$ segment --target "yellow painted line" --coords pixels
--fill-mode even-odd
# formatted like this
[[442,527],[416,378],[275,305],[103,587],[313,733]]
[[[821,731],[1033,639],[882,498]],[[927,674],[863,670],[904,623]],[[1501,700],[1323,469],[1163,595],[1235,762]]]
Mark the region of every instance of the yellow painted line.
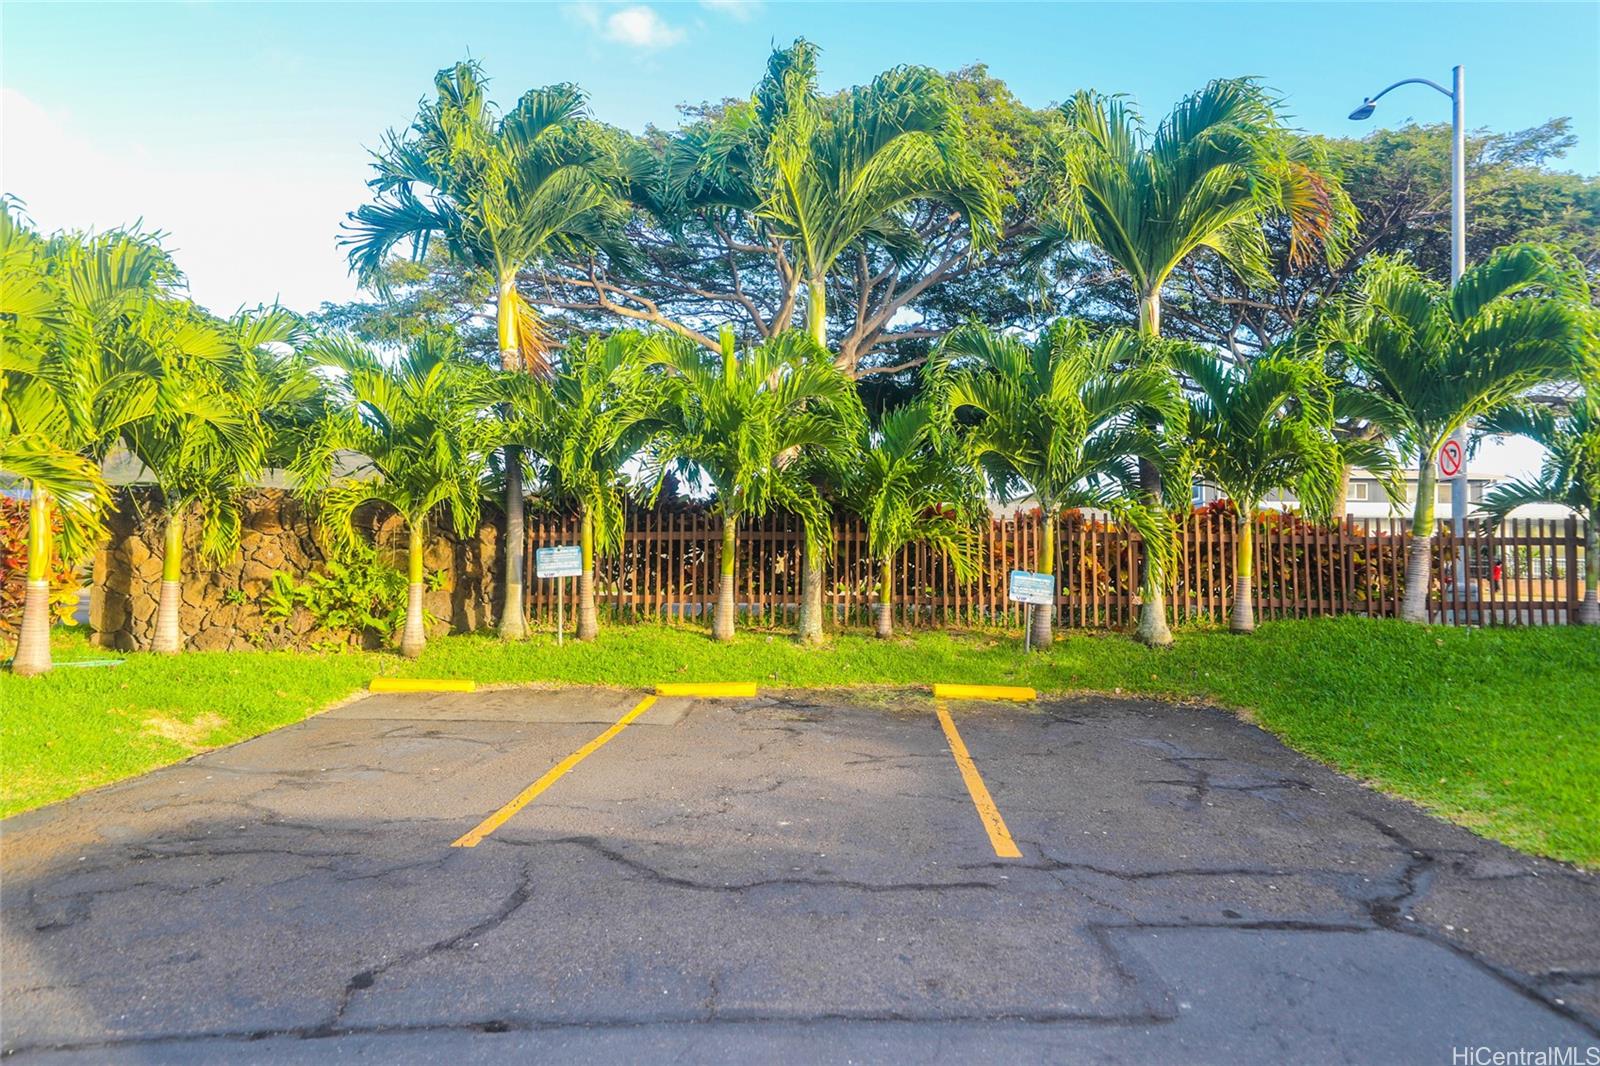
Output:
[[656,695],[661,696],[698,697],[708,698],[727,697],[753,697],[757,695],[757,687],[755,682],[715,682],[711,683],[661,683],[656,686]]
[[982,700],[1030,701],[1036,699],[1037,693],[1033,688],[1013,686],[953,684],[934,684],[932,693],[936,698]]
[[1022,858],[1021,853],[1010,834],[1003,818],[981,777],[955,725],[943,700],[936,700],[935,709],[951,750],[976,810],[987,832],[995,854],[1001,858]]
[[472,848],[588,757],[615,737],[630,723],[656,703],[656,696],[646,696],[638,704],[602,733],[567,757],[474,828],[453,842],[452,847]]
[[475,692],[475,681],[468,679],[427,679],[380,677],[372,680],[368,691],[376,693],[416,692]]

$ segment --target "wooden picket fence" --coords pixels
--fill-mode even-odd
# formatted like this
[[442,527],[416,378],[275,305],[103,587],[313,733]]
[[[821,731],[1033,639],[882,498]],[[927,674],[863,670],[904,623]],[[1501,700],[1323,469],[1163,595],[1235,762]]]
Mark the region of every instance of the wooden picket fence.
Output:
[[[1260,519],[1255,538],[1254,594],[1259,619],[1298,618],[1351,614],[1385,617],[1399,614],[1410,533],[1408,519],[1353,519],[1325,526],[1275,512]],[[1443,522],[1437,535],[1430,609],[1434,621],[1465,624],[1563,624],[1574,617],[1583,594],[1582,535],[1577,520],[1513,520],[1496,529],[1473,528],[1459,544]],[[629,508],[621,548],[596,562],[596,588],[602,614],[618,622],[708,620],[715,603],[721,550],[720,521],[701,507],[667,507],[659,509]],[[1037,512],[992,520],[977,529],[977,572],[963,578],[943,555],[919,543],[902,551],[893,568],[896,626],[1021,627],[1022,615],[1005,593],[1010,569],[1035,570],[1043,537]],[[1134,624],[1139,607],[1138,578],[1144,547],[1138,534],[1101,518],[1069,513],[1057,523],[1058,626],[1122,629]],[[1233,514],[1205,508],[1179,519],[1175,560],[1167,575],[1169,619],[1176,622],[1225,620],[1231,605],[1238,530]],[[801,530],[795,517],[777,513],[740,530],[736,601],[744,624],[781,627],[795,622],[800,598]],[[857,517],[835,519],[833,556],[825,568],[825,601],[837,625],[870,625],[876,596],[877,569],[866,553],[866,529]],[[576,517],[534,514],[529,516],[527,603],[531,616],[544,620],[554,616],[558,580],[571,618],[577,580],[534,577],[534,550],[579,541]],[[1501,579],[1494,580],[1494,560],[1501,561]]]

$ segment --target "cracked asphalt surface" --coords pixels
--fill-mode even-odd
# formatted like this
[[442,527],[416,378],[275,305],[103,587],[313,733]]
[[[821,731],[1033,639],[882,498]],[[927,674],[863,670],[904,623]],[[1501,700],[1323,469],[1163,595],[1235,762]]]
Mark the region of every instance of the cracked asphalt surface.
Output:
[[790,693],[730,701],[663,700],[472,850],[447,845],[637,703],[637,692],[512,690],[463,695],[374,695],[286,729],[3,823],[0,881],[4,1053],[37,1061],[494,1061],[537,1055],[558,1061],[777,1061],[1002,1058],[1009,1060],[1449,1063],[1451,1049],[1600,1045],[1600,878],[1489,843],[1340,777],[1224,711],[1094,696],[1019,706],[952,703],[956,722],[1024,857],[996,859],[925,695]]

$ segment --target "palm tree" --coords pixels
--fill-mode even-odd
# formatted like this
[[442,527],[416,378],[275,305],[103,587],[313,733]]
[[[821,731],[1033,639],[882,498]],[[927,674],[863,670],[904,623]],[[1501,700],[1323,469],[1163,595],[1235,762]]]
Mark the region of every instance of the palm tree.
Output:
[[[486,82],[477,64],[464,61],[435,75],[435,99],[423,102],[407,137],[389,133],[374,160],[376,200],[354,211],[346,244],[352,266],[368,281],[380,282],[386,257],[404,241],[420,259],[431,237],[439,237],[455,259],[492,277],[495,285],[498,343],[502,368],[507,371],[542,371],[547,342],[534,311],[516,289],[517,272],[542,259],[598,246],[622,254],[611,240],[627,210],[619,194],[621,158],[602,128],[588,118],[586,99],[577,86],[562,84],[527,91],[510,113],[499,116],[485,95]],[[505,597],[498,631],[504,638],[525,638],[528,628],[523,603],[523,552],[505,550]],[[506,545],[522,544],[524,532],[523,462],[519,447],[509,444],[504,453]]]
[[641,354],[646,339],[639,333],[623,332],[604,338],[592,337],[570,343],[557,359],[553,375],[546,379],[512,378],[513,434],[538,459],[551,500],[576,506],[580,516],[582,571],[579,580],[578,639],[591,641],[599,633],[594,584],[594,559],[621,543],[627,485],[620,468],[640,450],[658,427],[657,394]]
[[1447,289],[1402,260],[1374,257],[1360,268],[1357,290],[1328,320],[1325,342],[1350,361],[1365,379],[1377,420],[1393,429],[1402,452],[1417,463],[1417,487],[1401,617],[1414,622],[1426,622],[1432,560],[1437,457],[1440,447],[1459,427],[1509,405],[1529,389],[1544,382],[1575,377],[1585,334],[1586,296],[1581,274],[1548,249],[1531,244],[1501,247]]
[[18,433],[8,396],[6,402],[0,402],[0,473],[23,480],[29,485],[29,514],[27,582],[17,648],[12,661],[12,672],[28,676],[52,669],[50,646],[50,560],[54,534],[51,524],[51,503],[55,504],[63,518],[62,547],[69,559],[79,557],[99,527],[100,516],[111,500],[97,463],[62,448],[42,433]]
[[[485,367],[466,361],[453,337],[432,333],[413,342],[400,358],[388,363],[352,339],[334,336],[317,342],[311,351],[322,363],[341,372],[325,414],[309,436],[294,468],[303,491],[321,496],[321,523],[337,551],[362,550],[354,519],[357,510],[367,504],[385,504],[400,515],[408,532],[408,604],[400,651],[409,658],[421,655],[426,641],[423,606],[425,549],[429,514],[442,505],[449,509],[454,528],[462,537],[476,530],[480,507],[480,493],[490,451],[502,443],[506,429],[487,414],[501,395]],[[331,484],[333,459],[338,451],[353,451],[365,457],[376,473],[370,478]]]
[[[1052,150],[1052,186],[1045,195],[1033,255],[1041,257],[1080,242],[1096,246],[1129,276],[1137,300],[1139,333],[1150,338],[1160,335],[1163,288],[1174,271],[1194,254],[1215,253],[1245,280],[1271,281],[1264,227],[1274,217],[1286,217],[1291,225],[1291,265],[1308,258],[1319,245],[1337,254],[1353,227],[1356,214],[1345,194],[1306,142],[1286,134],[1270,97],[1253,80],[1216,80],[1181,101],[1151,134],[1126,100],[1082,91],[1062,107],[1065,125]],[[1142,576],[1139,639],[1153,645],[1171,644],[1161,575],[1147,565]],[[1141,482],[1153,505],[1161,498],[1159,468],[1148,461],[1141,468]]]
[[1600,626],[1600,530],[1596,530],[1600,517],[1600,398],[1592,382],[1586,392],[1578,397],[1568,412],[1559,415],[1545,406],[1519,405],[1505,408],[1479,422],[1480,434],[1518,434],[1543,445],[1547,454],[1536,477],[1502,482],[1486,493],[1480,507],[1487,522],[1498,525],[1516,508],[1529,503],[1554,503],[1571,508],[1585,525],[1585,595],[1576,618],[1579,624]]
[[[1001,200],[997,177],[967,148],[958,111],[945,79],[928,67],[898,67],[835,99],[817,93],[817,46],[801,38],[771,54],[766,73],[749,102],[731,106],[720,122],[700,125],[680,136],[669,150],[666,169],[669,197],[680,209],[737,211],[751,220],[761,233],[786,248],[778,264],[788,294],[779,318],[787,318],[795,287],[804,285],[807,298],[806,327],[819,347],[828,348],[826,283],[830,271],[846,250],[869,243],[904,256],[920,246],[922,238],[902,220],[903,211],[914,202],[935,202],[965,216],[972,239],[968,254],[978,254],[994,243],[1000,226]],[[822,640],[822,560],[808,538],[803,550],[799,638],[810,643]],[[841,357],[842,368],[853,374],[855,367]]]
[[152,412],[128,425],[125,433],[130,450],[152,474],[160,496],[163,527],[162,581],[151,651],[163,654],[178,654],[183,644],[179,615],[187,524],[192,519],[199,523],[201,556],[208,560],[222,562],[237,550],[241,532],[240,495],[257,481],[274,453],[270,424],[287,404],[302,402],[316,387],[298,364],[272,352],[271,345],[291,345],[302,337],[299,318],[277,307],[242,315],[227,323],[213,321],[188,304],[151,302],[138,314],[136,329],[161,366],[161,382]]
[[975,540],[971,523],[982,502],[982,487],[960,453],[959,442],[924,400],[886,411],[866,435],[846,483],[847,499],[866,522],[868,551],[878,570],[878,602],[875,613],[876,635],[883,640],[892,637],[893,567],[897,554],[910,544],[921,542],[948,556],[959,577],[965,578],[975,570]]
[[[943,342],[932,363],[931,380],[945,417],[968,425],[963,434],[968,454],[986,473],[993,492],[1004,501],[1031,492],[1041,510],[1044,524],[1038,572],[1055,573],[1055,521],[1064,508],[1102,509],[1143,536],[1148,555],[1162,562],[1171,551],[1171,522],[1162,507],[1139,492],[1140,461],[1161,464],[1168,458],[1146,424],[1152,412],[1168,425],[1182,425],[1184,409],[1171,371],[1148,357],[1148,342],[1129,331],[1113,331],[1095,339],[1081,320],[1059,320],[1031,345],[1016,337],[969,326],[956,331]],[[1054,604],[1036,606],[1031,638],[1038,647],[1051,644]]]
[[[98,465],[126,425],[147,413],[155,401],[157,374],[130,323],[142,302],[165,298],[179,277],[156,237],[130,230],[95,236],[67,234],[44,240],[24,225],[8,201],[0,212],[0,471],[28,483],[30,513],[27,586],[19,644],[12,666],[17,674],[35,674],[50,670],[48,561],[58,547],[68,559],[81,558],[101,532],[101,516],[110,499]],[[60,545],[53,544],[51,509],[58,508],[64,523]]]
[[805,475],[801,456],[809,452],[843,454],[853,445],[861,408],[852,383],[807,333],[784,332],[739,356],[731,330],[724,328],[720,357],[681,337],[653,337],[648,359],[663,371],[668,390],[662,405],[664,428],[653,449],[653,461],[662,472],[673,467],[692,479],[699,471],[716,492],[712,510],[722,518],[721,576],[713,626],[713,637],[724,642],[733,638],[736,608],[734,593],[739,523],[782,508],[800,517],[813,551],[825,551],[830,542],[826,506],[816,486]]
[[1253,602],[1254,527],[1263,501],[1272,490],[1292,487],[1312,517],[1325,517],[1330,511],[1339,481],[1341,454],[1333,435],[1333,383],[1310,361],[1270,353],[1245,367],[1230,364],[1206,349],[1184,345],[1171,348],[1172,363],[1192,385],[1186,434],[1189,457],[1196,473],[1217,487],[1236,506],[1238,535],[1230,628],[1244,634],[1255,629]]
[[678,190],[691,189],[695,206],[712,204],[750,211],[774,237],[790,245],[795,281],[807,287],[807,328],[819,346],[827,348],[826,277],[844,251],[864,240],[899,251],[913,250],[921,240],[900,218],[902,210],[915,201],[934,201],[966,216],[975,253],[993,242],[999,229],[1001,204],[998,181],[965,146],[959,114],[944,78],[929,68],[909,66],[883,72],[869,86],[852,89],[840,100],[822,99],[816,88],[818,47],[800,38],[788,48],[774,51],[752,101],[719,127],[691,132],[677,143],[669,160],[670,179]]

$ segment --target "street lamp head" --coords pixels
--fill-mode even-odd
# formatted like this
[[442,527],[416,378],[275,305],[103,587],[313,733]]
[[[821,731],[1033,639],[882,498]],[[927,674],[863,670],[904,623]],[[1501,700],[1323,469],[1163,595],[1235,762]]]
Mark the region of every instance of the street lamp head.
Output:
[[1361,106],[1351,112],[1348,117],[1350,120],[1357,121],[1367,120],[1374,113],[1377,102],[1371,99],[1366,99]]

